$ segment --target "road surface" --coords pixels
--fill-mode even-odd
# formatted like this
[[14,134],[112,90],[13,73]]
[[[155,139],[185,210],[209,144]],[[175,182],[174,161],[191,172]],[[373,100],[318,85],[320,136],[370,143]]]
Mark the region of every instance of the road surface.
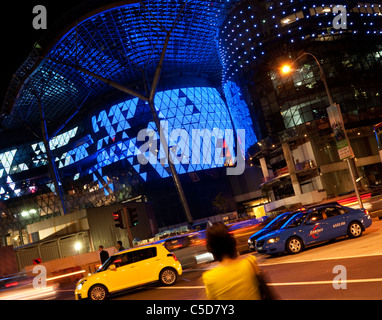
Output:
[[[349,299],[366,300],[375,299],[382,300],[382,221],[373,221],[373,225],[364,232],[361,238],[356,239],[340,238],[333,242],[328,242],[309,248],[297,255],[282,255],[274,257],[255,254],[261,267],[266,273],[273,288],[280,299],[292,300],[297,299],[309,300],[314,299],[334,300]],[[205,289],[201,277],[203,272],[216,266],[218,262],[213,262],[190,269],[185,270],[174,286],[164,287],[155,284],[121,293],[112,297],[113,300],[206,300]],[[73,292],[74,284],[56,290],[56,295],[48,299],[74,299]],[[339,278],[343,279],[341,283],[334,280]]]

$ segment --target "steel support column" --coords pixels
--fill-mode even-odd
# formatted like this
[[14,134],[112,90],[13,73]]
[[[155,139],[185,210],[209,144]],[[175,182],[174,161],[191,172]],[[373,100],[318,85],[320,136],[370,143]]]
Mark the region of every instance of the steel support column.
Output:
[[[111,80],[94,73],[80,66],[59,61],[46,57],[42,58],[58,63],[64,64],[92,77],[116,89],[138,98],[148,103],[157,129],[160,136],[160,141],[163,147],[174,183],[176,189],[187,219],[188,223],[192,225],[193,220],[185,194],[178,175],[169,155],[169,150],[166,138],[164,137],[159,118],[155,109],[154,100],[162,69],[164,59],[171,34],[188,1],[186,0],[175,20],[170,30],[166,31],[164,27],[160,26],[162,30],[166,32],[166,36],[158,64],[155,72],[150,90],[150,92],[146,92],[146,96],[138,92]],[[141,1],[141,5],[148,11],[148,10]],[[145,84],[146,86],[146,79],[144,79]]]
[[36,91],[35,94],[38,104],[40,115],[40,122],[43,142],[45,147],[48,163],[50,174],[54,184],[56,193],[59,198],[62,208],[64,216],[67,212],[62,190],[58,171],[53,158],[49,144],[49,140],[50,140],[47,129],[46,121],[44,113],[41,99]]

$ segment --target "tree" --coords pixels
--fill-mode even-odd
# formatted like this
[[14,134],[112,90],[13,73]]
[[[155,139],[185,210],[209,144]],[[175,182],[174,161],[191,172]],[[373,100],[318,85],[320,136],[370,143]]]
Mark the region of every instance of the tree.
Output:
[[219,214],[225,214],[227,210],[227,203],[226,199],[222,193],[220,192],[215,198],[212,202],[212,204],[214,208],[218,213]]

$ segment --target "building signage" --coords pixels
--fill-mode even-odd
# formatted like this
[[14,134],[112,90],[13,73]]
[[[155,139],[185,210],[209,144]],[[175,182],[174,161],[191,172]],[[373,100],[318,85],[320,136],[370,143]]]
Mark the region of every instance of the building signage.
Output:
[[327,108],[327,111],[331,127],[333,131],[340,160],[345,160],[343,159],[354,157],[353,151],[352,150],[345,130],[342,116],[339,104],[334,104]]

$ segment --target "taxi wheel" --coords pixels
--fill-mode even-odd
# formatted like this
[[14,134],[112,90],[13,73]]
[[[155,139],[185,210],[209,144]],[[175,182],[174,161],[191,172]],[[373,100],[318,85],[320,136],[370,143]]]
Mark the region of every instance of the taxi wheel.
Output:
[[304,247],[303,243],[301,239],[297,237],[292,237],[290,238],[289,238],[286,244],[286,251],[290,254],[296,254],[302,251]]
[[348,229],[348,233],[349,237],[354,238],[360,237],[362,234],[362,227],[360,223],[356,221],[354,221],[350,223]]
[[102,285],[97,284],[97,285],[92,286],[89,291],[88,297],[92,300],[105,300],[107,296],[108,293],[106,287],[105,287]]
[[177,271],[171,268],[166,268],[162,270],[160,274],[159,279],[162,285],[169,286],[175,283],[177,279]]

